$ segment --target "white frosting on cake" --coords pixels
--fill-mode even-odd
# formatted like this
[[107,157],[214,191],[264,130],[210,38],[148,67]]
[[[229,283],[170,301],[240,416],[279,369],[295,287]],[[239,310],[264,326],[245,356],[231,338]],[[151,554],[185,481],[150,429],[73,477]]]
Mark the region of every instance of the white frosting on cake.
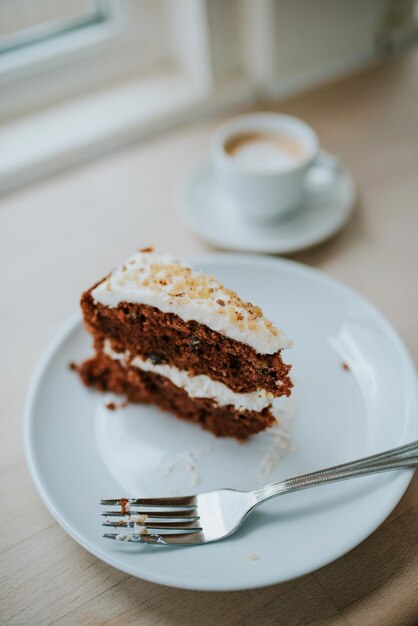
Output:
[[188,372],[167,364],[153,364],[149,359],[145,360],[137,356],[130,360],[129,353],[121,353],[115,352],[111,347],[110,340],[105,340],[103,351],[109,357],[120,362],[123,366],[129,365],[134,366],[144,371],[151,372],[162,376],[170,380],[174,385],[185,390],[191,398],[206,398],[214,400],[218,405],[223,406],[232,405],[238,410],[250,410],[259,412],[271,404],[273,398],[272,394],[263,390],[247,393],[239,393],[235,392],[221,382],[213,380],[205,375],[201,375],[191,376]]
[[232,291],[226,288],[213,276],[207,276],[184,265],[169,255],[157,253],[151,249],[147,251],[139,251],[132,256],[121,266],[116,269],[92,291],[92,296],[95,301],[105,306],[116,307],[122,302],[150,305],[165,313],[174,313],[186,321],[196,321],[230,338],[248,345],[261,354],[272,354],[282,349],[290,347],[291,343],[284,333],[266,319],[259,308],[243,301]]

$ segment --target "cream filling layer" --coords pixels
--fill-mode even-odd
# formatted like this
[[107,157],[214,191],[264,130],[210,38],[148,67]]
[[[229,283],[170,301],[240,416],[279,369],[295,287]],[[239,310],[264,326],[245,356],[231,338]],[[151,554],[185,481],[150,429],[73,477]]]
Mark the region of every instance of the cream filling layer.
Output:
[[188,372],[167,364],[153,364],[149,359],[145,360],[138,356],[129,361],[130,356],[128,352],[123,353],[115,352],[112,348],[110,342],[107,338],[104,343],[103,352],[109,357],[120,362],[123,366],[132,365],[144,371],[154,373],[165,377],[176,386],[185,390],[190,397],[211,399],[221,406],[233,405],[238,410],[247,410],[259,412],[270,405],[273,399],[273,395],[265,390],[259,390],[247,393],[236,393],[220,381],[215,381],[205,375],[191,376]]

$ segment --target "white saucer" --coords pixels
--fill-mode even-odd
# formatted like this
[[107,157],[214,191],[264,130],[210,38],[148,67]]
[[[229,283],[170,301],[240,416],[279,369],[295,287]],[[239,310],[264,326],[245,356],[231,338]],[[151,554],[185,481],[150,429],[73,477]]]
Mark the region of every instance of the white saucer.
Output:
[[33,381],[26,408],[25,440],[28,465],[35,484],[50,513],[78,543],[107,563],[127,573],[161,584],[200,590],[234,590],[265,586],[301,576],[338,558],[367,537],[384,520],[402,496],[413,474],[408,470],[361,478],[275,498],[258,509],[237,533],[222,542],[186,548],[140,545],[124,545],[101,538],[99,498],[173,495],[173,488],[181,495],[227,486],[240,489],[254,488],[261,461],[265,470],[261,478],[269,482],[355,459],[417,439],[417,387],[414,366],[399,337],[377,311],[353,291],[317,271],[295,262],[247,255],[218,254],[195,260],[196,268],[215,275],[244,298],[261,306],[267,317],[284,328],[294,342],[294,348],[286,351],[285,360],[293,364],[294,395],[285,402],[294,409],[291,448],[277,465],[272,460],[281,447],[267,431],[241,445],[231,439],[218,439],[193,424],[177,419],[150,406],[132,405],[112,411],[105,407],[110,397],[86,388],[68,367],[70,361],[80,361],[92,353],[91,340],[78,317],[67,324],[47,351]]
[[284,220],[265,225],[249,224],[241,219],[238,208],[222,191],[217,184],[209,158],[198,164],[187,176],[182,188],[180,203],[180,215],[188,227],[203,239],[215,246],[225,249],[280,254],[289,253],[308,248],[325,240],[342,228],[347,221],[353,209],[356,196],[354,182],[349,172],[339,166],[335,167],[336,159],[323,151],[319,164],[313,167],[309,175],[308,185],[309,191],[305,202],[296,213]]

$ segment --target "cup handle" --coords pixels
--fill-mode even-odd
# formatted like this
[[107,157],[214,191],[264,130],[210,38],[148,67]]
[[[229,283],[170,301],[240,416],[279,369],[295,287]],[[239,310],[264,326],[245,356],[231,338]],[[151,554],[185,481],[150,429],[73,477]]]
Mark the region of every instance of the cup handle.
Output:
[[315,196],[315,198],[322,197],[328,193],[330,189],[337,173],[342,169],[339,160],[334,156],[324,151],[320,151],[313,160],[307,173],[305,184],[305,190],[307,194]]
[[332,171],[335,172],[341,168],[340,163],[336,156],[322,150],[320,150],[314,159],[311,165],[311,168],[316,167],[323,167]]

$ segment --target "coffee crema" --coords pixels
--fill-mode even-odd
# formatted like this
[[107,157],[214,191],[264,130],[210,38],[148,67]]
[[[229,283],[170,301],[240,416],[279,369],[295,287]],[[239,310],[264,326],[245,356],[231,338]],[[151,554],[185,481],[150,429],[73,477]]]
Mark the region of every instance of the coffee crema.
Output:
[[225,143],[225,152],[230,156],[249,168],[259,171],[271,171],[284,170],[293,167],[303,161],[306,157],[306,153],[304,147],[294,138],[288,135],[280,133],[247,132],[232,137]]

